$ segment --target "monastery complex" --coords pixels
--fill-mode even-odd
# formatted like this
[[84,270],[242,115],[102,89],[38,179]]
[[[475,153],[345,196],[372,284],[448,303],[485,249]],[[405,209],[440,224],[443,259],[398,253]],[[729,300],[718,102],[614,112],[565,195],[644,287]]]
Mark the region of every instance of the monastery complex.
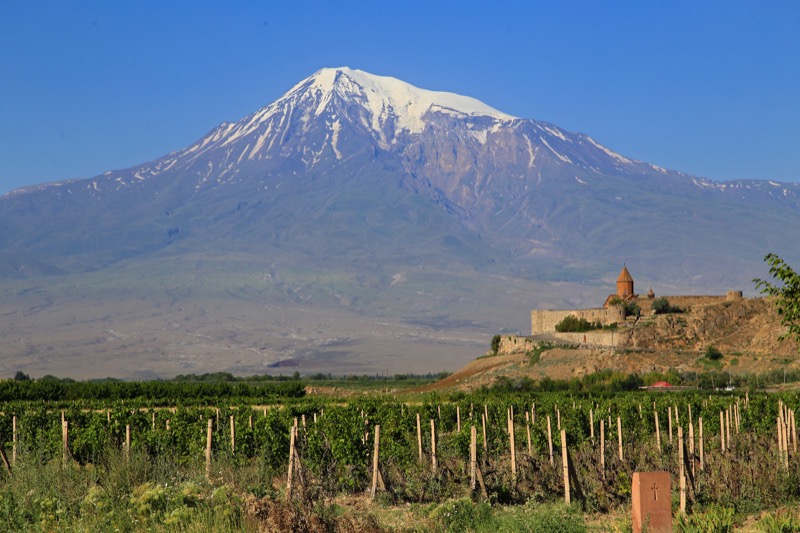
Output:
[[[557,340],[585,345],[609,347],[624,347],[632,329],[641,318],[655,315],[652,305],[657,298],[651,287],[645,295],[640,295],[635,292],[634,279],[624,265],[616,282],[616,292],[608,295],[602,307],[583,309],[555,310],[531,310],[531,338],[526,338],[528,342],[536,340]],[[714,305],[727,301],[741,299],[742,291],[728,291],[726,295],[714,296],[666,296],[670,305],[686,310],[699,306]],[[570,315],[604,326],[612,326],[608,329],[601,329],[578,333],[557,332],[554,326]],[[639,310],[626,317],[626,307]],[[522,338],[517,338],[513,343],[518,344]]]

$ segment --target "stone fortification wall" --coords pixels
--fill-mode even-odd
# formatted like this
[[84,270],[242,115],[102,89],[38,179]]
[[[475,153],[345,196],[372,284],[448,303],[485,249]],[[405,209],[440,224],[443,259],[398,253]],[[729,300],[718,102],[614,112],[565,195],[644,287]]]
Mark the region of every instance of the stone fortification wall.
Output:
[[[671,305],[679,307],[685,310],[691,310],[691,308],[696,307],[719,304],[728,301],[732,301],[742,299],[742,291],[728,291],[727,295],[718,295],[712,296],[708,295],[694,296],[690,295],[668,296],[664,296]],[[645,297],[639,297],[636,302],[640,307],[643,314],[649,312],[651,308],[652,300]]]
[[626,346],[627,342],[630,337],[630,330],[623,329],[619,331],[602,331],[598,330],[580,333],[553,333],[552,336],[566,342],[578,344],[585,346],[616,348]]
[[529,337],[509,335],[502,335],[498,349],[498,354],[502,355],[521,352],[526,352],[532,350],[536,347],[537,343],[536,341]]
[[[626,346],[632,333],[628,328],[616,331],[603,331],[597,330],[581,333],[549,333],[549,337],[571,344],[594,347],[609,348],[618,348]],[[502,335],[497,354],[504,355],[532,351],[540,342],[531,337]]]
[[576,310],[535,310],[531,312],[531,334],[534,335],[555,333],[555,325],[557,324],[567,316],[573,315],[579,318],[583,318],[591,322],[599,322],[604,325],[610,324],[614,322],[621,323],[625,321],[622,308],[617,307],[610,308],[600,308]]

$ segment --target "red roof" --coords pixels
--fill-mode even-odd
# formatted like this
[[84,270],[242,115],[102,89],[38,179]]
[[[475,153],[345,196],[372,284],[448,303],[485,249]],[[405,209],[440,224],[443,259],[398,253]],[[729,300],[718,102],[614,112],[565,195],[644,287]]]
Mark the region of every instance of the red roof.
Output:
[[634,281],[632,277],[627,269],[625,265],[624,265],[622,270],[617,280],[618,284],[620,282],[632,282]]
[[664,381],[660,381],[660,382],[653,383],[650,387],[660,387],[658,388],[665,387],[669,387],[673,386],[669,383]]

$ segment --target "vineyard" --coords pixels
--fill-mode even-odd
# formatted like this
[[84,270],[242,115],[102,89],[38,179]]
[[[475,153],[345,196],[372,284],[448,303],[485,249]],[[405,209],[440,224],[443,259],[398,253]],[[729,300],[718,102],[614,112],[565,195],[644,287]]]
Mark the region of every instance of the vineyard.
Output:
[[[420,510],[422,527],[406,524],[399,530],[467,530],[481,512],[504,506],[530,515],[540,506],[571,503],[554,509],[582,525],[584,516],[601,516],[629,508],[633,471],[671,471],[675,513],[688,529],[698,520],[747,516],[800,500],[795,409],[799,401],[797,395],[668,393],[636,392],[594,396],[564,392],[520,394],[478,393],[423,397],[305,398],[295,388],[285,386],[257,406],[251,396],[206,397],[206,406],[142,400],[8,401],[2,404],[0,430],[5,462],[0,499],[0,522],[9,530],[50,530],[61,527],[133,530],[167,527],[186,528],[200,520],[218,530],[389,530],[374,517],[408,505]],[[344,513],[339,502],[351,499],[368,506],[364,513]]]

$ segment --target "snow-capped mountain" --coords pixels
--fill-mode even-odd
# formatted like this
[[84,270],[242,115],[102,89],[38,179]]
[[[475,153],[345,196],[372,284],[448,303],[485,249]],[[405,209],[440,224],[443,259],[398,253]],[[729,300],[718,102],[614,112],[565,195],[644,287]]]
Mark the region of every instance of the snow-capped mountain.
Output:
[[[667,170],[622,156],[589,137],[538,121],[514,117],[467,96],[420,89],[397,79],[346,68],[325,68],[294,86],[283,97],[237,122],[221,124],[191,146],[145,164],[87,179],[13,190],[2,198],[0,216],[5,228],[0,244],[6,251],[18,251],[38,264],[61,269],[88,268],[176,245],[254,249],[281,238],[281,229],[296,235],[294,243],[325,252],[362,246],[365,233],[386,233],[380,224],[388,222],[398,233],[384,242],[388,247],[400,235],[410,250],[429,234],[424,222],[409,226],[393,219],[400,206],[413,206],[417,220],[439,219],[440,240],[432,243],[431,255],[439,256],[435,242],[454,242],[468,265],[495,265],[519,273],[537,273],[537,260],[595,273],[622,260],[643,264],[654,276],[683,281],[690,272],[705,284],[708,265],[732,264],[732,271],[712,276],[724,280],[739,279],[734,272],[758,263],[765,252],[781,249],[788,232],[799,228],[799,185],[756,181],[716,182]],[[323,222],[344,193],[362,198],[340,221]],[[357,236],[351,224],[354,220],[371,220]],[[380,252],[381,238],[368,240]],[[748,269],[741,279],[753,277]],[[347,246],[336,241],[347,237]]]

